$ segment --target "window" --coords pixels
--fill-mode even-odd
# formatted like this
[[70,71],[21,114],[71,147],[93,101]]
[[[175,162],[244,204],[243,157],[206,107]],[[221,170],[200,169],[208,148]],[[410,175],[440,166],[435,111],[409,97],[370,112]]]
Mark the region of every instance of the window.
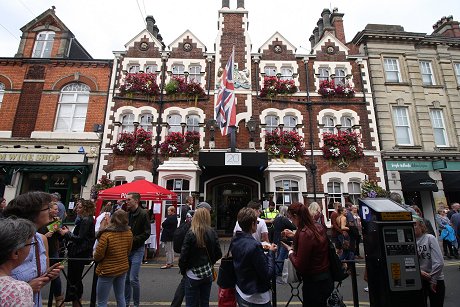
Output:
[[412,145],[412,140],[411,131],[408,118],[408,109],[405,107],[395,107],[393,110],[394,123],[396,132],[396,143],[399,145]]
[[123,176],[117,176],[116,178],[115,176],[114,182],[115,186],[117,186],[127,183],[127,181],[125,177]]
[[323,128],[323,133],[325,132],[334,133],[335,131],[335,125],[334,118],[331,116],[324,116],[322,120]]
[[296,128],[297,123],[297,119],[295,116],[289,115],[283,118],[284,129],[287,130],[295,130]]
[[275,182],[276,191],[275,194],[275,201],[277,205],[289,205],[293,202],[298,202],[299,200],[299,191],[298,182],[293,180],[280,180]]
[[90,88],[86,84],[80,83],[72,83],[65,86],[61,91],[55,128],[55,131],[66,132],[83,132],[85,124]]
[[197,115],[188,115],[186,119],[187,131],[194,131],[199,132],[199,127],[200,117]]
[[173,114],[168,116],[168,121],[167,121],[169,126],[168,131],[168,133],[177,132],[182,132],[181,123],[181,119],[182,121],[181,115],[177,114]]
[[128,72],[131,73],[138,73],[140,70],[140,65],[138,64],[131,64],[133,65],[129,65]]
[[1,106],[3,99],[5,90],[5,86],[4,84],[0,82],[0,106]]
[[130,113],[128,114],[124,114],[122,117],[122,125],[121,132],[127,132],[131,133],[134,132],[135,129],[134,122],[135,117],[134,114]]
[[328,192],[327,198],[328,218],[329,220],[331,214],[334,210],[334,202],[337,202],[342,203],[342,197],[341,182],[336,181],[332,181],[327,183],[327,194]]
[[185,69],[184,65],[180,64],[174,64],[172,67],[172,74],[176,76],[183,76],[184,74]]
[[281,67],[281,75],[280,79],[283,80],[292,80],[293,78],[293,69],[290,67]]
[[140,122],[139,120],[140,128],[141,128],[146,131],[152,132],[153,129],[151,128],[153,127],[152,123],[153,119],[153,115],[151,114],[142,114],[140,117]]
[[50,31],[44,31],[46,32],[42,32],[38,33],[35,43],[34,49],[32,57],[35,58],[49,58],[51,55],[55,34],[54,32]]
[[422,61],[420,62],[420,66],[422,77],[422,81],[424,85],[435,85],[432,68],[431,62],[426,61]]
[[351,129],[353,125],[353,117],[347,116],[343,116],[341,119],[341,130],[351,130]]
[[190,192],[190,187],[189,180],[183,179],[169,179],[171,180],[167,180],[166,187],[166,189],[172,191],[177,194],[178,197],[177,202],[177,207],[178,211],[176,212],[181,212],[181,207],[185,204],[187,196],[191,195]]
[[457,83],[460,87],[460,63],[455,63],[454,65],[456,77],[457,77]]
[[336,86],[339,85],[345,85],[345,76],[346,78],[345,70],[342,68],[336,68],[335,71],[334,81]]
[[157,72],[157,68],[158,68],[156,64],[149,64],[145,66],[145,73],[155,73]]
[[318,77],[320,84],[323,81],[328,81],[329,79],[329,72],[328,68],[322,67],[321,66],[318,70]]
[[349,201],[353,203],[354,205],[358,205],[358,198],[362,197],[361,196],[361,187],[360,182],[352,181],[348,183],[348,185]]
[[385,58],[384,61],[384,68],[387,82],[400,82],[401,78],[399,68],[398,60],[393,58]]
[[265,66],[264,69],[265,76],[276,76],[276,67],[272,66]]
[[193,65],[189,67],[189,81],[193,81],[197,83],[201,83],[201,66],[197,65]]
[[430,112],[433,127],[434,135],[434,139],[436,146],[448,146],[447,137],[445,126],[443,118],[442,110],[438,109],[431,109]]
[[269,115],[265,117],[265,121],[266,127],[265,126],[266,132],[274,132],[272,131],[278,128],[278,117],[274,115]]

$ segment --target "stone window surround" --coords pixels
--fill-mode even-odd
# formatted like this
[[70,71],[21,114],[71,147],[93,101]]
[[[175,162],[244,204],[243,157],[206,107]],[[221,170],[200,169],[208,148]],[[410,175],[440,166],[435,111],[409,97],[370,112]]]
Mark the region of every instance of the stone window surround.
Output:
[[[140,120],[140,116],[147,114],[152,115],[152,119],[154,122],[157,117],[158,119],[158,113],[153,107],[145,106],[137,108],[130,106],[125,106],[118,108],[114,115],[114,122],[113,135],[117,137],[112,139],[110,143],[112,145],[116,143],[119,135],[122,129],[121,124],[122,116],[129,113],[134,114],[134,124],[136,128],[139,124]],[[154,125],[157,123],[153,122],[152,124]]]
[[[336,125],[340,123],[341,122],[341,118],[346,116],[352,118],[354,122],[354,125],[359,125],[360,121],[360,118],[356,112],[350,109],[332,110],[334,109],[323,109],[318,113],[317,117],[317,121],[319,124],[319,126],[321,126],[323,117],[328,116],[330,116],[334,118],[334,123],[335,121]],[[323,133],[322,129],[319,129],[319,131],[318,136],[320,141],[319,145],[321,148],[324,144],[322,138],[322,133]]]
[[396,137],[396,131],[394,113],[394,109],[397,107],[405,107],[407,110],[407,114],[408,118],[417,118],[415,113],[411,104],[407,103],[402,99],[396,99],[398,100],[394,103],[390,103],[390,113],[392,124],[394,139],[394,141],[395,147],[404,146],[402,147],[409,146],[409,147],[416,146],[420,143],[420,137],[418,134],[414,134],[413,131],[418,131],[418,127],[416,126],[417,121],[415,121],[415,127],[412,126],[410,120],[409,123],[409,129],[411,141],[411,144],[398,144]]
[[[265,108],[261,113],[259,117],[260,122],[262,125],[265,124],[265,120],[266,116],[270,115],[274,115],[281,119],[288,115],[297,117],[297,122],[298,124],[303,123],[304,118],[301,112],[301,111],[295,109],[289,108],[280,110],[275,108]],[[262,128],[259,135],[262,141],[261,142],[261,148],[264,148],[265,144],[265,140],[264,135],[266,130]],[[299,136],[305,137],[303,131],[302,133],[302,129],[298,129],[298,132]],[[280,123],[279,120],[278,123]]]
[[[319,61],[315,61],[313,64],[313,69],[315,77],[315,88],[319,89],[320,80],[319,79],[319,68],[327,68],[329,72],[329,79],[332,74],[335,74],[336,69],[344,69],[345,71],[345,76],[346,76],[352,72],[352,67],[351,63],[347,62],[333,62]],[[319,95],[321,94],[315,93],[310,93],[315,95]]]
[[[291,68],[293,72],[293,75],[299,69],[298,64],[296,61],[269,61],[261,60],[259,66],[259,67],[260,74],[265,74],[265,67],[275,67],[277,73],[281,73],[281,68]],[[300,85],[298,74],[297,76],[292,78],[293,79],[296,86],[299,87]],[[259,84],[259,89],[263,88],[263,86],[264,78],[262,77]]]

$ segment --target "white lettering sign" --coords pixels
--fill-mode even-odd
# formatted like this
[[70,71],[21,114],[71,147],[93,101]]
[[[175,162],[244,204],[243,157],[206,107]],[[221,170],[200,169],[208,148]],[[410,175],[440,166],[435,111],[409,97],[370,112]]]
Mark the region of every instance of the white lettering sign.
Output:
[[45,163],[68,162],[85,162],[85,154],[68,154],[62,153],[64,154],[44,153],[22,153],[2,152],[0,155],[0,161],[9,162],[34,162]]
[[228,166],[235,165],[242,165],[242,162],[241,153],[225,153],[225,165],[230,165]]
[[369,214],[370,212],[369,207],[365,206],[361,206],[362,217],[364,221],[365,219],[367,222],[370,218]]

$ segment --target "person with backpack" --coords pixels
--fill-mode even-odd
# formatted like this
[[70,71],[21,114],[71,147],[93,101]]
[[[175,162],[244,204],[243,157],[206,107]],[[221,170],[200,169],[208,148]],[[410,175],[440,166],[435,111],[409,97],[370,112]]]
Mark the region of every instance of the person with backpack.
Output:
[[330,272],[329,255],[329,241],[324,227],[318,223],[315,223],[309,213],[308,208],[301,203],[295,202],[290,205],[288,211],[288,216],[297,228],[294,238],[292,247],[285,243],[281,242],[288,251],[288,256],[299,275],[302,276],[303,283],[302,287],[303,299],[303,306],[316,307],[326,307],[328,298],[334,289],[334,283]]

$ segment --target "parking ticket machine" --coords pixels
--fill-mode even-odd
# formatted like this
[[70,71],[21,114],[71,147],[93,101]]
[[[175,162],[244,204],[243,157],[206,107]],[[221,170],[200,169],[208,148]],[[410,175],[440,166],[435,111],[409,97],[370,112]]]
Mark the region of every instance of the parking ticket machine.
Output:
[[416,241],[411,213],[398,204],[386,198],[368,198],[359,200],[359,213],[362,221],[363,231],[363,238],[368,278],[370,305],[374,307],[426,307],[422,294],[422,288]]

